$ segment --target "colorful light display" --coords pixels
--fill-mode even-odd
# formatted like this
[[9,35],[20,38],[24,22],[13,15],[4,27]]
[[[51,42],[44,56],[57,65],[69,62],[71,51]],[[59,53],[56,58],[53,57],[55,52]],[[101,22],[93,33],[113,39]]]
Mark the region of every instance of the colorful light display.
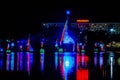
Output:
[[77,55],[77,62],[76,75],[76,80],[88,80],[89,78],[88,74],[89,76],[88,63],[89,59],[88,56],[84,56],[84,61],[85,66],[83,68],[82,63],[82,58],[83,56],[81,56]]
[[68,31],[68,17],[65,23],[64,27],[61,38],[60,42],[63,42],[65,44],[71,43],[74,44],[76,42],[72,39],[73,38],[69,36]]
[[7,44],[6,53],[7,57],[6,64],[6,70],[9,71],[10,71],[10,67],[11,63],[10,64],[11,59],[11,55],[10,52],[11,54],[10,45],[10,40],[7,40]]

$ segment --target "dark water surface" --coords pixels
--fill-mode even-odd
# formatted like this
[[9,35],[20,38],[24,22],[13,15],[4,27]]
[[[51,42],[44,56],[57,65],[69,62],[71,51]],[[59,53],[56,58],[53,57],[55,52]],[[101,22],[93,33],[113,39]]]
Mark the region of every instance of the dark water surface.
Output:
[[[120,56],[115,54],[114,54],[115,56],[113,64],[110,65],[109,60],[109,54],[105,53],[104,54],[100,53],[95,54],[94,52],[93,55],[86,55],[85,53],[81,54],[74,52],[65,52],[61,53],[55,52],[45,51],[47,52],[42,54],[36,52],[36,53],[23,52],[9,53],[5,54],[7,55],[3,55],[3,53],[0,53],[0,80],[9,80],[7,79],[14,80],[119,80],[120,76],[119,77],[120,71],[120,66],[117,62],[117,61]],[[12,57],[12,54],[14,54],[14,57]],[[111,76],[112,74],[112,78]]]

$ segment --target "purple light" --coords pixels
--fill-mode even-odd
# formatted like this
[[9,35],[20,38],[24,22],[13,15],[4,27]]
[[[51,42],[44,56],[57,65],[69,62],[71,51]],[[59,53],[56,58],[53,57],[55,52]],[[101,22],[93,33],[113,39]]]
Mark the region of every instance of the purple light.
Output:
[[7,59],[6,66],[7,64],[6,68],[8,72],[10,69],[10,54],[7,54]]
[[17,52],[17,72],[19,69],[19,52]]

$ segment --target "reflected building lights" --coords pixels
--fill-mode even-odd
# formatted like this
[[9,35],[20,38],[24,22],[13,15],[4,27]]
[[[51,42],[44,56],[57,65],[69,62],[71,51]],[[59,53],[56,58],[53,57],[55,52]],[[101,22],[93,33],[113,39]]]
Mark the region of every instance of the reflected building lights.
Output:
[[10,63],[11,65],[10,60],[11,56],[10,52],[11,54],[10,45],[11,44],[7,43],[7,48],[6,53],[7,57],[6,64],[6,70],[9,71],[10,71]]
[[113,52],[109,52],[109,57],[108,62],[110,66],[110,79],[112,80],[113,78],[113,65],[115,64],[114,53]]
[[24,70],[23,69],[23,52],[20,52],[20,71]]
[[43,73],[44,69],[44,54],[40,54],[40,69]]
[[27,71],[29,75],[30,73],[30,54],[31,53],[27,52]]
[[97,67],[98,61],[98,45],[97,41],[94,45],[94,66]]
[[14,67],[15,63],[14,65],[14,59],[15,55],[14,48],[15,45],[12,39],[11,46],[11,54],[10,52],[11,56],[11,61],[10,59],[11,63],[11,71],[14,71]]
[[3,50],[4,49],[0,48],[0,70],[4,69],[3,68]]
[[[59,53],[55,53],[55,65],[56,67],[59,66],[62,76],[64,80],[68,80],[68,74],[72,72],[74,70],[71,68],[75,67],[75,59],[74,55],[70,55],[73,54],[69,52],[65,52],[59,55],[57,54]],[[57,56],[58,56],[58,57],[57,58]],[[58,61],[58,62],[57,63],[57,61]]]
[[89,74],[88,65],[88,56],[84,56],[84,60],[84,64],[86,64],[86,66],[84,68],[81,63],[82,61],[81,57],[82,59],[83,56],[81,56],[77,55],[77,63],[78,61],[77,65],[77,69],[76,73],[77,75],[76,76],[76,80],[88,80],[88,72]]
[[14,71],[14,54],[16,53],[12,52],[11,53],[11,71]]
[[6,70],[9,71],[10,69],[10,54],[7,54],[7,58],[6,65]]
[[58,52],[55,52],[55,68],[57,71],[58,65]]
[[103,52],[100,52],[99,62],[100,68],[100,70],[102,70],[103,64]]
[[19,56],[20,56],[18,51],[17,54],[17,72],[19,69]]
[[94,64],[96,68],[97,66],[97,54],[95,52],[94,57]]
[[[44,57],[45,51],[42,47],[40,50],[40,69],[43,73],[44,69]],[[42,46],[43,48],[43,43]]]

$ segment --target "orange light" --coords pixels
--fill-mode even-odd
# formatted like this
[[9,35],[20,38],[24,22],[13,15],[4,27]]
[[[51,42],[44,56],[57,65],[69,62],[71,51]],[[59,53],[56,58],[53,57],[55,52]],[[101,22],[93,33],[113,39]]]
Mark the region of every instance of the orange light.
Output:
[[89,20],[87,19],[79,19],[81,20],[77,20],[77,22],[89,22]]

